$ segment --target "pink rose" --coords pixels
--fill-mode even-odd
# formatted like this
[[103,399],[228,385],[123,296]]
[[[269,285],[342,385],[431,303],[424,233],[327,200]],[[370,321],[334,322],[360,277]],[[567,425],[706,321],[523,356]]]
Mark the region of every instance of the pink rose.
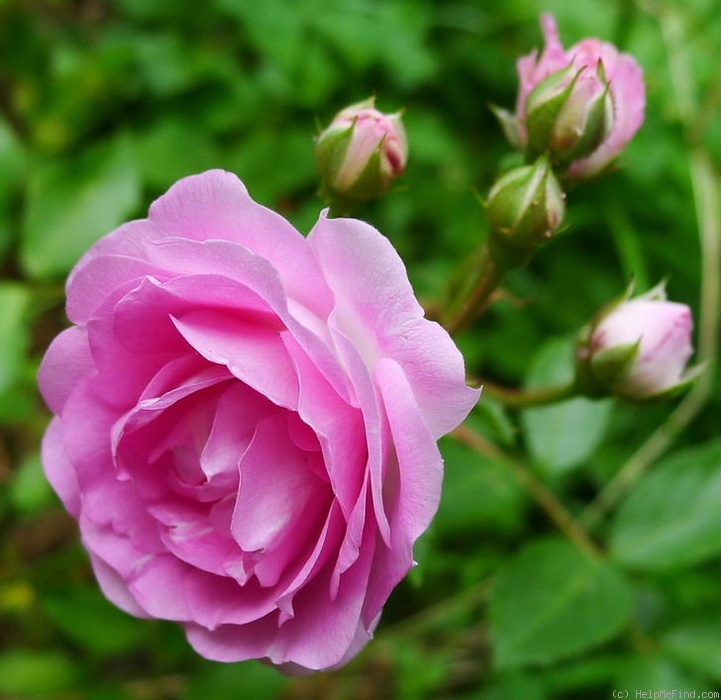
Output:
[[133,615],[179,621],[199,654],[224,662],[261,657],[288,670],[323,669],[346,662],[369,641],[390,592],[413,565],[412,546],[434,516],[440,496],[442,463],[435,440],[461,423],[478,398],[464,383],[463,359],[444,329],[424,319],[400,259],[389,242],[370,226],[357,220],[321,218],[306,239],[277,214],[253,202],[241,182],[229,172],[213,171],[181,180],[152,205],[148,218],[124,225],[95,244],[74,269],[67,283],[67,314],[74,325],[55,338],[39,370],[40,388],[54,416],[42,444],[46,475],[78,524],[100,586],[111,601]]
[[[607,82],[610,86],[610,95],[613,111],[609,128],[602,141],[589,156],[573,161],[568,170],[569,177],[584,178],[597,174],[615,159],[638,130],[643,121],[645,105],[645,91],[642,70],[632,56],[618,51],[613,45],[594,38],[584,39],[566,51],[561,45],[555,20],[550,14],[543,14],[540,21],[546,45],[539,57],[536,51],[517,60],[519,87],[515,113],[517,134],[522,146],[526,145],[528,136],[525,126],[528,99],[535,87],[547,78],[572,65],[576,71],[582,69],[569,101],[573,112],[579,112],[579,118],[585,118],[584,110],[580,103],[583,99],[594,100],[602,93]],[[571,70],[566,79],[569,84],[575,72]],[[603,65],[599,77],[599,62]]]

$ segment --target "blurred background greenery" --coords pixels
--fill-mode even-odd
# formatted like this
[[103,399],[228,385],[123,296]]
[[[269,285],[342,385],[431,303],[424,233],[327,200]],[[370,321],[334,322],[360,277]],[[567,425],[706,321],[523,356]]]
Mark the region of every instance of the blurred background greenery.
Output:
[[[306,232],[319,214],[312,134],[340,108],[375,93],[381,110],[404,108],[411,153],[408,172],[392,193],[360,213],[391,238],[406,262],[416,291],[429,307],[442,302],[449,279],[486,233],[477,194],[484,195],[509,149],[487,106],[514,106],[516,58],[541,44],[537,18],[542,10],[556,14],[565,46],[595,35],[635,54],[645,70],[648,93],[647,121],[623,157],[618,173],[570,192],[568,232],[506,281],[504,296],[474,329],[459,339],[471,373],[506,385],[541,384],[564,379],[571,335],[634,274],[640,292],[668,275],[670,296],[699,310],[701,255],[699,228],[711,234],[720,214],[713,198],[721,155],[720,83],[721,12],[717,0],[545,0],[206,0],[0,0],[0,688],[0,697],[117,700],[221,698],[288,699],[465,698],[531,700],[611,697],[612,690],[711,690],[721,686],[721,454],[718,386],[712,369],[680,435],[651,455],[637,452],[660,423],[667,427],[671,405],[635,407],[582,401],[515,414],[486,399],[471,418],[472,439],[443,441],[447,477],[439,516],[416,550],[420,565],[392,596],[374,642],[342,671],[289,680],[259,663],[216,665],[193,655],[176,625],[132,619],[105,602],[95,585],[74,525],[44,480],[37,450],[48,416],[35,387],[35,371],[48,342],[65,324],[62,281],[74,262],[93,241],[127,219],[143,215],[150,201],[181,176],[218,166],[238,173],[256,200],[276,209]],[[618,472],[627,488],[611,498],[608,512],[585,510]],[[710,326],[719,313],[711,298]]]

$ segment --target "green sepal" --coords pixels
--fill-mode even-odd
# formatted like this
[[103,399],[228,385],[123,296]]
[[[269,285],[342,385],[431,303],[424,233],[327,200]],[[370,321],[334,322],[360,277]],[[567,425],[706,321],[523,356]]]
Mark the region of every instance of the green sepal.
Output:
[[610,98],[609,85],[606,85],[603,93],[591,106],[586,116],[586,120],[580,136],[573,146],[564,150],[563,145],[554,143],[553,149],[554,155],[560,164],[569,164],[574,161],[590,156],[608,137],[613,120],[612,105]]
[[520,148],[522,145],[520,135],[518,120],[510,111],[490,103],[489,108],[499,122],[505,136],[511,145],[515,148]]
[[661,401],[671,399],[676,397],[688,389],[709,366],[709,362],[703,362],[685,370],[683,375],[678,383],[658,393],[638,399],[633,399],[633,403],[640,403]]
[[320,137],[316,141],[315,154],[316,160],[322,179],[321,191],[323,192],[329,180],[336,176],[342,166],[352,139],[355,126],[355,121],[346,128],[338,128],[331,131],[327,131]]
[[382,139],[377,148],[368,160],[352,187],[342,193],[324,181],[321,183],[320,194],[330,208],[332,216],[349,216],[364,203],[378,196],[386,191],[387,187],[380,176],[382,149],[383,142]]
[[[533,160],[549,148],[553,128],[559,114],[566,104],[581,73],[586,68],[576,69],[572,63],[565,68],[551,75],[539,83],[530,94],[526,103],[526,114],[525,123],[528,136],[527,153],[527,161]],[[561,88],[567,80],[566,88]]]
[[667,279],[665,278],[647,292],[637,297],[637,299],[642,299],[648,301],[666,301],[667,299],[666,287],[667,283]]
[[382,150],[384,145],[385,137],[383,137],[378,144],[358,176],[353,185],[350,189],[343,194],[349,199],[359,201],[367,201],[376,197],[386,191],[387,187],[387,183],[383,178],[381,174],[382,164]]
[[636,342],[623,345],[618,345],[593,353],[590,360],[591,373],[598,387],[606,389],[606,393],[613,393],[613,386],[624,378],[632,367],[638,355],[640,347],[640,338]]

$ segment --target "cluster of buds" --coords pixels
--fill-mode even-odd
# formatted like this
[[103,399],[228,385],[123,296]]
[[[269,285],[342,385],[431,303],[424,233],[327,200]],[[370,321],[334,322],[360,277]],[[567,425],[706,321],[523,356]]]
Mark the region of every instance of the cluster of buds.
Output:
[[[584,39],[566,51],[562,47],[554,18],[547,14],[540,17],[545,48],[518,59],[519,90],[514,114],[498,108],[496,113],[510,142],[524,152],[527,164],[504,173],[491,188],[486,203],[491,233],[487,247],[493,262],[502,272],[526,265],[540,245],[553,238],[564,220],[566,206],[561,181],[590,178],[608,169],[640,127],[644,117],[645,91],[641,70],[634,58],[595,38]],[[629,293],[605,306],[580,336],[576,366],[576,389],[588,396],[614,395],[629,400],[644,401],[676,393],[696,378],[700,368],[686,369],[691,353],[692,314],[687,306],[668,301],[662,284],[647,294],[631,299]],[[345,212],[386,192],[393,180],[405,171],[408,149],[400,113],[387,115],[377,111],[373,98],[342,109],[316,139],[316,156],[322,178],[321,193],[336,212]]]
[[546,46],[539,57],[535,52],[518,60],[519,89],[515,114],[499,109],[495,110],[507,136],[514,145],[525,152],[526,162],[534,164],[517,168],[502,176],[489,192],[487,211],[491,229],[490,249],[495,262],[504,270],[524,265],[532,256],[539,245],[553,237],[562,221],[565,210],[564,195],[559,178],[588,178],[608,168],[641,125],[645,106],[645,91],[640,67],[630,55],[621,53],[612,45],[593,38],[585,39],[566,51],[562,48],[554,18],[546,14],[540,18]]
[[358,204],[375,198],[387,191],[392,181],[404,172],[408,153],[407,140],[401,120],[401,113],[385,114],[376,109],[374,97],[341,110],[334,118],[329,126],[317,137],[315,151],[321,177],[321,194],[333,207],[342,211],[353,209]]
[[552,16],[543,14],[541,23],[545,44],[540,56],[535,52],[518,59],[519,90],[514,114],[501,110],[496,110],[507,136],[515,146],[526,150],[528,157],[532,159],[544,151],[550,152],[553,162],[571,179],[581,179],[595,176],[609,167],[638,130],[644,118],[645,94],[642,71],[632,56],[620,52],[612,45],[594,38],[587,38],[565,51],[560,42],[556,23]]
[[614,395],[631,401],[644,401],[674,395],[690,384],[702,370],[701,366],[686,368],[693,351],[691,342],[692,316],[689,306],[667,300],[664,285],[660,284],[646,294],[630,299],[630,289],[620,298],[606,305],[580,335],[577,356],[576,383],[580,391],[589,396]]

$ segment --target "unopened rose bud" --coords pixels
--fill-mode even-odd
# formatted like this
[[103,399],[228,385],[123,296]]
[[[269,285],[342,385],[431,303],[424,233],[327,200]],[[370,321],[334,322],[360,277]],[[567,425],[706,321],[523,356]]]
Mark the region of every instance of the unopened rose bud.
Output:
[[564,52],[555,21],[551,15],[545,14],[540,18],[546,46],[540,55],[534,52],[518,60],[519,89],[515,113],[515,131],[506,126],[506,131],[517,135],[516,139],[520,146],[529,150],[531,156],[543,151],[546,143],[554,153],[554,160],[568,166],[567,175],[572,178],[589,178],[607,168],[621,152],[643,122],[645,103],[645,90],[641,68],[632,56],[620,52],[612,45],[594,38],[586,38]]
[[341,202],[347,205],[367,201],[377,197],[385,192],[393,180],[404,172],[407,159],[407,142],[400,113],[386,115],[375,109],[373,97],[363,102],[355,104],[339,112],[328,127],[317,137],[315,152],[322,180],[322,194],[333,203]]
[[528,137],[527,151],[534,157],[548,150],[554,162],[564,167],[577,160],[591,155],[611,133],[614,117],[608,82],[605,78],[603,64],[599,61],[595,73],[591,73],[587,67],[577,68],[572,64],[543,80],[530,94],[526,104],[526,129]]
[[532,165],[516,168],[503,175],[494,185],[489,193],[487,204],[487,217],[491,227],[490,251],[496,263],[504,269],[511,269],[525,265],[530,259],[537,247],[552,238],[563,220],[565,213],[565,196],[554,175],[547,157],[543,156]]
[[689,306],[668,301],[662,284],[647,294],[633,299],[614,302],[602,310],[583,334],[579,345],[577,367],[577,382],[581,390],[592,396],[615,395],[629,400],[640,401],[659,398],[676,393],[689,384],[700,373],[700,368],[687,369],[687,363],[694,350],[691,343],[692,317]]

